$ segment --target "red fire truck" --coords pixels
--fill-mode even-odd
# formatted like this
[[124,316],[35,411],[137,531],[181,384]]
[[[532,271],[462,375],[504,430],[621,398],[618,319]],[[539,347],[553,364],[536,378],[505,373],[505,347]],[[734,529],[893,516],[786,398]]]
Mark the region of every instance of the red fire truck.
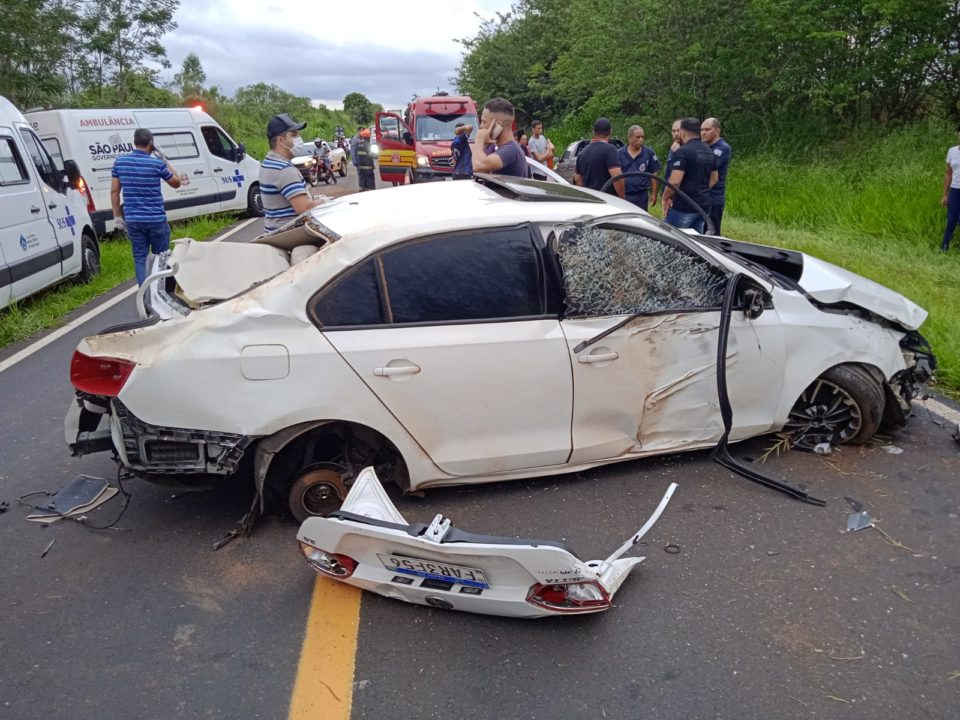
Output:
[[454,163],[450,148],[456,125],[462,123],[474,126],[471,138],[476,134],[479,125],[477,106],[471,98],[466,96],[451,96],[442,92],[434,96],[416,98],[409,103],[402,116],[393,112],[379,112],[376,116],[376,140],[379,150],[380,177],[383,181],[398,184],[447,179],[452,175]]

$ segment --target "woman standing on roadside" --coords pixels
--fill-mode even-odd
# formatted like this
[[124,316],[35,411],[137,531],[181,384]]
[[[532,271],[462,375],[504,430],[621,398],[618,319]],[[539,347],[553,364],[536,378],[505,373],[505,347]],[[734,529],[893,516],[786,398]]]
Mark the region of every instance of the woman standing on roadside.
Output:
[[[948,150],[946,158],[946,168],[944,184],[944,192],[941,202],[942,206],[947,208],[947,221],[941,248],[943,252],[947,251],[951,242],[956,226],[960,223],[960,143]],[[958,126],[958,141],[960,141],[960,126]]]

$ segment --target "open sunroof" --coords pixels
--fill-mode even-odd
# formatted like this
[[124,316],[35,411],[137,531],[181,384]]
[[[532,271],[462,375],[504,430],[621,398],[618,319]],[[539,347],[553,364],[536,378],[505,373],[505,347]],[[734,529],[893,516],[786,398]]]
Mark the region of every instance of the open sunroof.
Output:
[[509,176],[478,173],[473,176],[476,181],[512,199],[523,201],[548,202],[571,202],[604,203],[603,199],[582,191],[575,186]]

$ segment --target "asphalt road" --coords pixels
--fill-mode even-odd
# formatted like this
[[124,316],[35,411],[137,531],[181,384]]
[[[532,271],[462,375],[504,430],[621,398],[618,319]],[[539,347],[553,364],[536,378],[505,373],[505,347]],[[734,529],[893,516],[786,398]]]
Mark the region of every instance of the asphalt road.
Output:
[[[639,461],[563,477],[432,491],[423,500],[401,499],[397,506],[409,521],[425,521],[442,511],[464,530],[566,540],[586,559],[605,557],[645,520],[671,480],[680,484],[672,503],[639,550],[648,557],[617,594],[614,608],[603,615],[522,621],[449,613],[364,594],[361,603],[352,710],[355,719],[436,718],[960,718],[960,620],[956,611],[960,577],[960,451],[944,421],[921,407],[906,429],[885,440],[903,452],[891,455],[879,446],[845,449],[826,457],[794,452],[768,458],[762,467],[828,500],[827,508],[807,506],[733,476],[701,453]],[[61,422],[69,399],[68,362],[79,337],[136,316],[129,298],[0,374],[0,500],[11,504],[0,516],[0,718],[286,718],[316,577],[299,556],[291,518],[262,519],[253,536],[213,552],[211,546],[245,513],[251,489],[231,484],[206,493],[185,495],[136,481],[119,530],[94,531],[68,521],[46,527],[27,522],[17,496],[61,487],[78,472],[114,478],[116,470],[105,454],[77,459],[67,456]],[[844,495],[862,501],[884,531],[843,532],[850,509]],[[758,461],[771,442],[761,439],[734,447],[735,454]],[[90,516],[95,523],[110,520],[119,508],[116,499]],[[255,235],[256,222],[230,239]],[[680,554],[664,553],[666,543],[680,544]],[[353,174],[336,191],[351,188]],[[20,348],[0,352],[1,361]]]

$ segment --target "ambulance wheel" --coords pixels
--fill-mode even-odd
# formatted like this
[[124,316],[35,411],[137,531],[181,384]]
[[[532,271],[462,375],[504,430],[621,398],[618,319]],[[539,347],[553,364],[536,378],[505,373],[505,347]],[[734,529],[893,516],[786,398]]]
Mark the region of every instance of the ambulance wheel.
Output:
[[247,207],[247,212],[250,217],[262,217],[264,213],[259,183],[253,183],[248,190]]
[[338,172],[341,177],[347,177],[347,166],[346,161],[342,160],[339,167]]
[[98,244],[95,238],[86,232],[84,232],[81,241],[81,270],[79,278],[81,282],[88,283],[100,273],[101,266],[100,261],[100,253]]
[[288,509],[299,523],[312,516],[324,516],[339,509],[345,499],[347,492],[342,476],[345,469],[337,464],[328,462],[322,462],[309,465],[302,469],[290,487],[288,498]]

